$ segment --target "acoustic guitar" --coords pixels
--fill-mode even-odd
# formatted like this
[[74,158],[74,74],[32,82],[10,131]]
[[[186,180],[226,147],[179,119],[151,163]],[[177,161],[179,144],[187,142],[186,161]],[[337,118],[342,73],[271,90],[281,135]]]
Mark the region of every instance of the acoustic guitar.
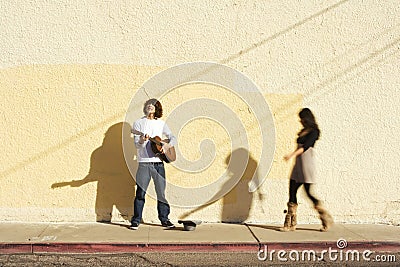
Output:
[[[174,147],[173,146],[168,149],[166,153],[163,153],[162,150],[164,143],[169,143],[170,141],[171,140],[167,139],[162,140],[159,136],[154,136],[156,137],[148,137],[151,142],[151,148],[154,154],[158,157],[163,161],[167,163],[168,163],[172,162],[176,160],[176,152]],[[144,136],[145,134],[141,132],[134,129],[130,131],[134,134],[141,135],[139,136]]]

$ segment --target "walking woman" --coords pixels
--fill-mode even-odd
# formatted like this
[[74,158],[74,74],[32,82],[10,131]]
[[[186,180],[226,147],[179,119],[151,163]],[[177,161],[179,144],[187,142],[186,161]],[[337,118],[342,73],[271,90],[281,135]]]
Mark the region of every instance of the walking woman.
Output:
[[316,182],[316,174],[314,158],[315,158],[313,148],[316,142],[319,138],[320,132],[314,116],[310,109],[304,108],[299,112],[300,121],[303,127],[303,128],[298,134],[297,143],[298,145],[295,151],[285,156],[283,160],[287,161],[294,157],[296,161],[290,177],[289,190],[289,202],[287,203],[288,209],[285,219],[282,231],[293,231],[296,229],[297,221],[297,210],[298,204],[296,195],[300,186],[304,185],[305,190],[309,198],[313,203],[315,208],[319,214],[322,224],[321,231],[327,231],[333,223],[333,218],[322,205],[321,201],[316,198],[311,192],[311,185]]

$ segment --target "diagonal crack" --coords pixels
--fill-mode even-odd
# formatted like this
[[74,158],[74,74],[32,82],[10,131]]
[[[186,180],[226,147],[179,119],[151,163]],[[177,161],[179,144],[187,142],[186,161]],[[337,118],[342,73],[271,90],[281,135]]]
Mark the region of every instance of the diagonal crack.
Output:
[[244,224],[250,232],[254,238],[257,242],[259,247],[259,251],[260,250],[262,246],[261,242],[252,230],[248,224],[244,223]]

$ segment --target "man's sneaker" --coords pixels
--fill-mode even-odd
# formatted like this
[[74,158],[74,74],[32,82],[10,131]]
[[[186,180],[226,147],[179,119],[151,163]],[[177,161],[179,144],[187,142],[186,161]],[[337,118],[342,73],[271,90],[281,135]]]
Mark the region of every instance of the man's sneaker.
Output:
[[137,230],[139,226],[139,224],[135,222],[131,223],[131,226],[128,228],[132,230]]
[[176,226],[174,224],[169,221],[171,220],[166,220],[168,221],[162,222],[162,226],[168,228],[173,228]]

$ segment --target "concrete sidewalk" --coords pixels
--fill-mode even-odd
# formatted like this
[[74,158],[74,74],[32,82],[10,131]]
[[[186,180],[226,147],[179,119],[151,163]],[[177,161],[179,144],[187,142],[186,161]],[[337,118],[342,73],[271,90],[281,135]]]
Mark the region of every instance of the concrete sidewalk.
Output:
[[138,230],[128,230],[128,225],[111,223],[35,223],[1,222],[0,227],[0,254],[29,253],[122,253],[154,251],[256,251],[266,245],[271,249],[313,249],[317,251],[322,251],[330,247],[334,249],[368,249],[373,251],[400,252],[400,227],[387,225],[343,224],[337,224],[332,227],[329,232],[319,232],[320,225],[299,225],[296,232],[279,232],[280,225],[250,224],[205,223],[198,225],[195,231],[184,231],[182,224],[176,224],[176,228],[168,230],[156,224],[141,224]]

